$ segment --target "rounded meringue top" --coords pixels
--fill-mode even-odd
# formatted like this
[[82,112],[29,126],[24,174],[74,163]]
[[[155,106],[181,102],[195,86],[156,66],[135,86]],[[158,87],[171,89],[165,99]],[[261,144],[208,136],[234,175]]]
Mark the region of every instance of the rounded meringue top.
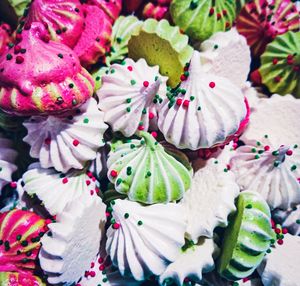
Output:
[[110,124],[114,131],[119,131],[128,137],[134,135],[139,130],[143,130],[147,131],[151,125],[156,127],[157,115],[157,110],[156,106],[159,105],[166,93],[166,84],[167,78],[160,75],[158,66],[152,67],[148,66],[145,60],[141,59],[135,62],[131,59],[127,59],[121,64],[113,64],[108,73],[102,77],[102,87],[98,90],[97,94],[99,98],[99,108],[105,112],[104,121]]
[[158,126],[164,135],[166,140],[170,143],[181,149],[187,148],[193,150],[212,147],[217,144],[222,143],[231,135],[235,134],[247,114],[247,110],[242,91],[229,80],[209,73],[206,74],[200,62],[201,54],[195,50],[189,66],[186,66],[180,86],[176,89],[171,91],[162,103],[159,112]]
[[49,36],[43,25],[39,23],[33,23],[29,30],[24,29],[21,34],[17,34],[17,41],[15,45],[14,50],[10,50],[0,58],[0,103],[2,108],[9,111],[13,110],[17,110],[17,112],[30,114],[42,112],[53,112],[72,108],[76,105],[85,101],[92,95],[94,83],[92,77],[81,66],[78,58],[70,48],[60,43],[49,41]]

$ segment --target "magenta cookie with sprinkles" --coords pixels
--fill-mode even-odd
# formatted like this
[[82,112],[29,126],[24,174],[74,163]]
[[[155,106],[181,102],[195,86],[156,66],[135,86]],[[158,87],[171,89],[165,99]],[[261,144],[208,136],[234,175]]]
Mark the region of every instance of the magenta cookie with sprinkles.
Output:
[[30,8],[25,14],[25,20],[26,26],[30,25],[34,22],[39,22],[44,24],[47,29],[52,40],[60,42],[72,48],[74,47],[81,35],[83,31],[84,27],[85,16],[83,11],[82,6],[79,0],[70,0],[66,1],[62,0],[36,0],[31,2]]
[[39,23],[33,23],[28,31],[24,29],[21,33],[16,35],[16,44],[9,51],[1,56],[0,61],[0,107],[7,112],[20,115],[28,115],[41,114],[45,115],[61,113],[63,111],[70,110],[85,102],[93,94],[94,84],[92,76],[81,66],[78,58],[71,49],[60,43],[49,40],[49,36],[43,25]]
[[15,210],[0,214],[0,272],[6,272],[24,270],[31,270],[35,269],[37,256],[40,248],[40,240],[41,238],[47,230],[46,221],[36,214],[28,211],[19,210],[15,209]]
[[258,56],[262,54],[269,42],[273,41],[276,36],[286,33],[288,31],[297,31],[300,27],[300,17],[296,7],[291,0],[273,0],[269,1],[263,0],[256,0],[254,1],[249,1],[242,10],[237,19],[237,28],[240,34],[245,36],[254,56]]

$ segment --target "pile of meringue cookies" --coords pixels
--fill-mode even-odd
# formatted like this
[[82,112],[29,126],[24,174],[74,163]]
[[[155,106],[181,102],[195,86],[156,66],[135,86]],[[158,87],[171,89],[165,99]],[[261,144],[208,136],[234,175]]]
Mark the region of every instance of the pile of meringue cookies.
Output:
[[297,286],[300,282],[300,61],[300,4],[290,0],[156,0],[152,1],[134,0],[5,0],[2,14],[8,22],[0,24],[0,286],[72,285],[77,286],[160,286],[222,285],[273,286]]

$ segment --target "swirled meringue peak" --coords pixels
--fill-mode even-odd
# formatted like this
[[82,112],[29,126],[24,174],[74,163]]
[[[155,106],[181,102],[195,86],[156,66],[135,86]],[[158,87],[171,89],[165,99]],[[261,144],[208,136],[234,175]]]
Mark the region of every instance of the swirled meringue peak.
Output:
[[240,35],[234,27],[230,31],[224,32],[218,32],[205,41],[201,43],[200,47],[201,55],[201,60],[203,67],[207,69],[207,71],[216,75],[224,77],[230,80],[239,87],[243,87],[245,85],[250,69],[251,58],[250,53],[250,49],[244,36]]
[[0,241],[2,242],[0,246],[0,272],[27,270],[34,270],[36,265],[36,261],[40,247],[40,239],[47,230],[46,221],[36,214],[32,212],[15,209],[6,213],[0,214]]
[[77,169],[83,169],[87,162],[96,158],[97,150],[104,145],[103,135],[107,127],[103,120],[103,113],[98,110],[97,104],[95,99],[91,98],[77,109],[66,115],[45,117],[39,116],[34,116],[24,122],[24,126],[28,129],[28,134],[23,140],[31,146],[30,155],[34,158],[39,159],[42,167],[47,168],[53,167],[58,171],[66,173],[72,168]]
[[260,193],[267,202],[271,209],[280,208],[285,210],[295,205],[300,203],[300,149],[295,146],[288,146],[282,145],[277,149],[273,149],[267,144],[265,145],[260,142],[254,142],[251,144],[242,146],[237,149],[230,162],[231,169],[236,175],[237,182],[242,190],[250,190]]
[[118,267],[122,275],[129,275],[139,281],[144,280],[151,275],[160,275],[166,268],[169,263],[175,261],[180,254],[181,247],[184,245],[184,235],[186,224],[184,213],[181,206],[173,203],[165,204],[159,204],[148,206],[143,206],[138,203],[125,200],[116,200],[112,205],[112,216],[115,222],[107,231],[107,238],[106,248],[107,252],[111,257],[113,264]]
[[122,194],[126,194],[130,200],[147,204],[164,203],[181,199],[185,191],[190,188],[191,180],[191,171],[184,165],[166,152],[161,144],[159,144],[149,133],[143,132],[139,132],[142,138],[139,140],[135,139],[131,140],[127,143],[122,144],[116,147],[115,150],[110,152],[107,163],[108,169],[108,178],[115,186],[115,190]]
[[103,235],[105,222],[106,222],[105,211],[106,207],[98,196],[91,197],[84,194],[78,200],[70,203],[61,214],[57,215],[56,222],[48,225],[49,231],[41,240],[42,245],[39,257],[41,267],[48,276],[48,282],[52,284],[67,283],[63,285],[70,285],[74,282],[76,283],[84,274],[98,254],[101,239]]
[[81,66],[78,58],[71,49],[60,43],[49,41],[49,36],[43,25],[39,23],[33,23],[29,30],[24,29],[20,34],[17,34],[17,43],[15,47],[0,57],[0,107],[7,112],[23,115],[28,115],[41,114],[45,115],[57,113],[71,109],[83,103],[92,95],[94,87],[94,82],[92,76]]
[[209,73],[206,74],[200,62],[201,56],[199,52],[194,51],[190,64],[186,66],[184,74],[181,77],[182,82],[178,88],[172,91],[164,99],[160,106],[159,113],[158,126],[164,135],[166,140],[180,149],[188,148],[186,149],[196,150],[202,148],[209,148],[224,143],[228,137],[235,134],[243,123],[247,116],[247,109],[242,91],[229,80]]
[[196,242],[200,236],[211,237],[213,236],[213,232],[216,227],[226,227],[228,224],[228,216],[236,210],[234,203],[239,193],[239,188],[235,181],[234,175],[231,171],[227,169],[226,165],[214,158],[209,159],[204,167],[196,172],[192,180],[191,188],[185,193],[182,201],[181,202],[184,207],[187,214],[188,222],[186,236],[190,239]]
[[43,23],[49,32],[51,39],[54,41],[60,42],[72,48],[74,47],[81,35],[83,31],[85,18],[83,11],[82,6],[79,0],[34,0],[31,4],[25,21],[27,25],[37,22]]
[[24,189],[29,195],[35,195],[40,199],[47,210],[52,215],[56,215],[63,212],[68,203],[78,200],[82,195],[87,194],[90,196],[95,196],[99,191],[96,185],[96,180],[90,172],[73,170],[65,174],[56,172],[53,168],[49,169],[44,169],[37,163],[31,165],[28,171],[23,175]]
[[1,133],[0,134],[0,195],[1,193],[1,189],[12,180],[12,175],[17,169],[17,165],[16,167],[15,162],[17,155],[17,151],[14,150],[12,141],[3,137]]
[[99,100],[99,108],[105,112],[104,121],[110,124],[113,130],[122,132],[125,136],[129,137],[133,135],[139,130],[143,130],[147,131],[151,125],[156,126],[157,118],[157,110],[156,106],[160,104],[167,91],[166,84],[167,78],[160,75],[158,66],[153,67],[149,67],[143,58],[135,62],[131,59],[127,59],[121,64],[113,64],[108,73],[102,77],[102,86],[97,92]]

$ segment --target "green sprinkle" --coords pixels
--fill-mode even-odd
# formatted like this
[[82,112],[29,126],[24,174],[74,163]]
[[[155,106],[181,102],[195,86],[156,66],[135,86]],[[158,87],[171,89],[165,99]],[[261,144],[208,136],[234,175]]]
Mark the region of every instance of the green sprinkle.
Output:
[[259,150],[258,152],[259,154],[263,154],[264,152],[264,150]]
[[134,80],[132,80],[130,81],[131,85],[135,85],[136,83],[136,81]]
[[266,135],[264,135],[265,138],[269,138],[268,137],[267,133]]
[[157,76],[156,75],[154,80],[157,81],[159,77]]
[[296,143],[294,146],[294,149],[298,148],[298,145]]
[[136,147],[135,144],[130,144],[130,148],[133,149]]
[[125,219],[128,219],[129,217],[129,213],[125,213],[124,216]]
[[228,170],[226,167],[224,170],[225,173],[229,171]]
[[99,81],[101,79],[100,76],[97,76],[96,79],[96,81]]
[[197,0],[193,0],[190,4],[190,9],[192,10],[196,9],[198,5]]
[[261,146],[261,144],[258,140],[256,143],[257,146]]
[[296,164],[295,166],[294,164],[291,168],[291,171],[295,171],[297,168]]
[[73,82],[72,84],[71,82],[69,85],[69,88],[73,88],[74,86]]
[[259,155],[255,155],[255,159],[259,159],[261,157]]
[[257,149],[256,151],[256,148],[252,148],[251,151],[252,153],[256,153]]
[[117,43],[121,44],[120,43],[122,42],[122,38],[118,37],[116,39]]
[[111,74],[115,73],[115,69],[111,69],[110,72]]
[[143,222],[139,220],[137,224],[140,226],[143,225]]
[[21,235],[17,235],[16,240],[20,241],[22,236]]
[[215,164],[219,164],[218,163],[217,159],[216,161],[214,161]]
[[110,221],[111,224],[114,224],[116,221],[113,217]]
[[143,145],[145,144],[145,140],[141,140],[140,142],[142,146]]
[[59,52],[58,57],[62,59],[63,57],[64,56],[60,53]]
[[132,173],[132,167],[129,166],[129,168],[128,166],[126,172],[129,177]]
[[111,205],[115,205],[115,201],[113,199],[110,203]]
[[102,281],[105,283],[108,281],[107,277],[106,279],[105,277]]
[[21,245],[25,247],[28,246],[28,242],[25,240],[21,242]]
[[89,119],[88,118],[84,118],[83,122],[86,124],[89,123]]
[[120,178],[118,178],[116,182],[116,184],[117,186],[121,184],[122,183],[122,179]]
[[296,222],[298,224],[300,224],[300,219],[297,219]]
[[186,90],[184,89],[182,89],[180,90],[181,94],[185,95],[186,94]]
[[146,174],[146,177],[150,177],[152,175],[150,171],[149,170]]
[[280,161],[275,161],[273,165],[275,166],[273,167],[278,167],[280,165]]
[[278,156],[279,155],[279,151],[273,151],[272,154],[274,156]]
[[190,96],[190,101],[192,101],[196,98],[194,96]]
[[132,99],[131,98],[127,98],[126,101],[127,103],[131,103]]
[[11,60],[13,58],[11,54],[7,54],[6,57],[7,60]]
[[131,110],[130,106],[129,108],[128,106],[126,109],[127,112],[130,112]]
[[216,43],[214,46],[214,49],[218,49],[218,45]]
[[248,209],[252,209],[252,204],[249,204],[245,207]]
[[201,111],[201,106],[198,106],[197,110],[200,111]]

